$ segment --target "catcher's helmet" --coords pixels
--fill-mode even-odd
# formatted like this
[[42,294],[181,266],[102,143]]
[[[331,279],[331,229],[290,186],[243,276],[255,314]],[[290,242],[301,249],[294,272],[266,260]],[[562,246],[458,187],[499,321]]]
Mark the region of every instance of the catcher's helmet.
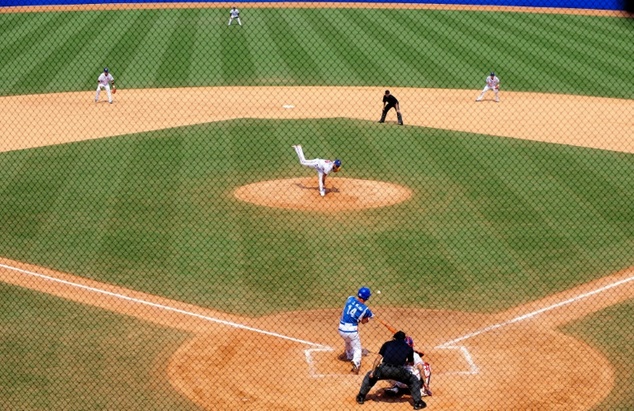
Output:
[[367,287],[361,287],[358,291],[358,297],[364,300],[368,300],[370,298],[371,294],[371,290]]

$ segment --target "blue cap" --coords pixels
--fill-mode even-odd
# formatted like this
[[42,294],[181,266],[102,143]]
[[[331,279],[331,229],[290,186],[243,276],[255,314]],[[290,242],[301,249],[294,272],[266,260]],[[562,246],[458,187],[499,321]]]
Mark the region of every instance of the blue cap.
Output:
[[335,159],[334,161],[334,165],[337,167],[341,167],[342,162],[341,161],[340,159]]
[[109,72],[109,70],[106,66],[104,69],[104,72]]
[[495,76],[495,73],[493,72],[490,73],[491,76]]
[[364,300],[368,300],[370,298],[371,294],[371,292],[369,288],[367,287],[361,287],[358,291],[358,297]]

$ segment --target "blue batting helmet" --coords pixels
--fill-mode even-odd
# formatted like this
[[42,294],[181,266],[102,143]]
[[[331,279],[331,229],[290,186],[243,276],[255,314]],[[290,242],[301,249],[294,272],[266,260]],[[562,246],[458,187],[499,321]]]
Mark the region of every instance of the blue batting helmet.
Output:
[[361,287],[358,291],[358,297],[364,300],[368,300],[370,298],[371,294],[371,290],[367,287]]

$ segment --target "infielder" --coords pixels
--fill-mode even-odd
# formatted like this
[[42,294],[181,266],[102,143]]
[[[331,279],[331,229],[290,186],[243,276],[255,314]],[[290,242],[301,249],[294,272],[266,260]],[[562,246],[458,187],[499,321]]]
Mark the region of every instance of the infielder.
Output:
[[236,19],[239,25],[242,26],[241,21],[239,17],[239,11],[234,5],[230,11],[230,18],[228,24],[229,27],[231,25],[233,20]]
[[[423,353],[414,350],[414,359],[413,363],[407,366],[408,370],[416,377],[419,382],[421,397],[431,396],[432,394],[430,389],[431,371],[431,367],[429,363],[422,360]],[[399,395],[409,391],[408,390],[407,384],[396,381],[395,380],[393,386],[385,390],[388,394]],[[410,347],[414,348],[414,340],[408,335],[405,340]]]
[[359,324],[366,324],[374,315],[370,309],[364,304],[371,297],[371,290],[367,287],[362,287],[358,290],[357,297],[349,296],[346,301],[341,314],[338,331],[345,344],[345,358],[353,363],[352,373],[358,374],[360,369],[363,351],[358,328]]
[[109,72],[109,68],[108,70],[107,66],[97,79],[98,85],[96,91],[95,102],[99,102],[100,91],[104,89],[107,91],[108,100],[111,105],[113,103],[111,89],[111,85],[114,92],[115,87],[114,83],[115,81],[113,76]]
[[337,159],[333,160],[319,159],[306,160],[304,156],[303,150],[301,145],[293,145],[292,147],[294,148],[299,158],[300,164],[314,169],[318,171],[319,188],[320,194],[323,198],[326,193],[326,177],[331,171],[338,172],[341,168],[342,164],[341,160]]
[[486,84],[484,88],[481,93],[476,100],[476,102],[480,102],[483,98],[486,93],[490,90],[494,91],[495,95],[495,102],[499,102],[499,87],[500,79],[496,76],[494,72],[491,72],[489,77],[486,78]]

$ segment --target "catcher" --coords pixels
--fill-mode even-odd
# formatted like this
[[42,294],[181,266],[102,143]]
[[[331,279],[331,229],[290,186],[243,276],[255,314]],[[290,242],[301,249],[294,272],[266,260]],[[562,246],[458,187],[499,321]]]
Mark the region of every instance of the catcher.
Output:
[[111,104],[113,103],[112,94],[116,93],[116,89],[114,77],[109,73],[109,69],[106,67],[103,72],[98,78],[98,84],[95,97],[95,102],[99,102],[100,91],[105,89],[107,93],[109,103]]
[[500,79],[496,76],[494,72],[491,72],[489,77],[486,78],[486,84],[480,95],[477,97],[476,102],[480,102],[483,98],[486,93],[490,90],[494,91],[495,97],[495,102],[499,102],[499,87]]
[[[420,384],[421,397],[432,396],[432,392],[430,389],[431,371],[431,367],[429,363],[422,360],[424,353],[421,352],[414,349],[414,359],[413,363],[407,366],[410,372],[419,380]],[[406,384],[397,381],[393,381],[393,385],[385,390],[385,394],[397,396],[410,393],[409,389]],[[410,347],[414,348],[414,340],[409,336],[407,336],[405,341]]]

